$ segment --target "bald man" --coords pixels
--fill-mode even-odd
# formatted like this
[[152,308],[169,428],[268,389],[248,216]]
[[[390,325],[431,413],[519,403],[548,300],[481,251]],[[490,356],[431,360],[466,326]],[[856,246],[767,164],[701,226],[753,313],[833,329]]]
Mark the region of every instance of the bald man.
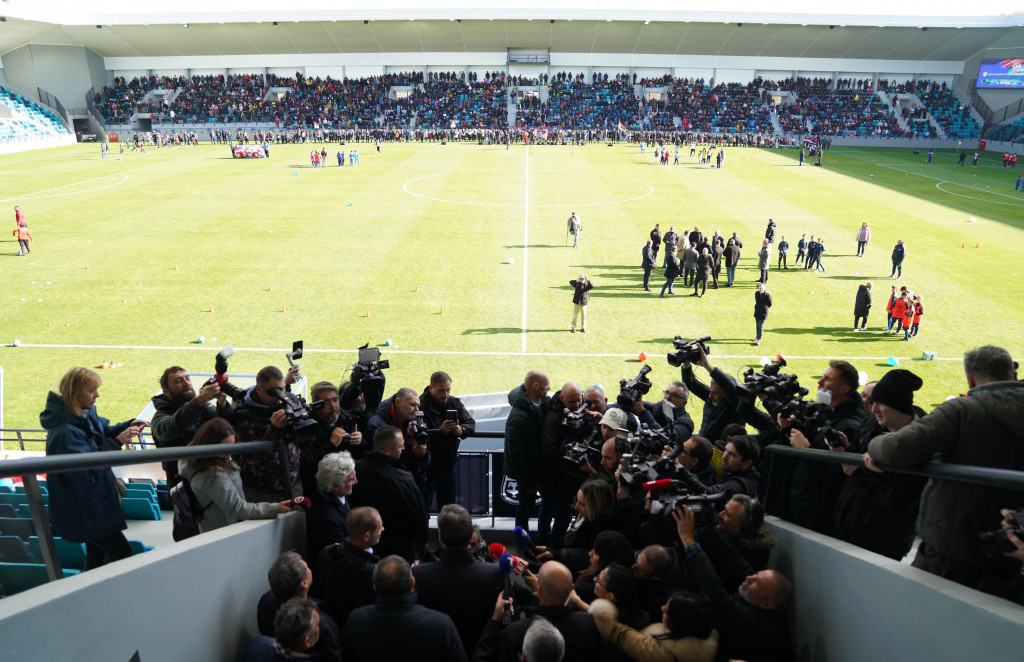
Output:
[[542,565],[538,574],[537,594],[540,605],[526,608],[526,618],[512,624],[501,633],[498,649],[498,661],[503,662],[518,662],[527,630],[536,618],[542,617],[548,620],[562,635],[565,645],[565,662],[590,662],[601,659],[600,636],[592,617],[587,613],[566,604],[573,587],[572,574],[566,566],[556,561],[549,561]]

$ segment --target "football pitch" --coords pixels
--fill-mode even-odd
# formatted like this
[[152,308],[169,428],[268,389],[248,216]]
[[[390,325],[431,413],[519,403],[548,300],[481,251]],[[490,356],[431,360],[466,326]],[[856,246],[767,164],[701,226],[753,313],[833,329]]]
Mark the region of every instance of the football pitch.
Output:
[[[193,372],[211,372],[217,349],[232,344],[231,374],[254,373],[267,364],[283,365],[293,340],[304,340],[303,374],[311,381],[344,379],[360,345],[378,346],[389,361],[388,394],[405,385],[421,390],[434,369],[451,373],[454,393],[504,392],[519,383],[528,369],[544,369],[556,390],[565,380],[602,384],[613,400],[621,379],[636,376],[642,351],[653,368],[651,400],[679,373],[664,358],[673,337],[711,336],[712,363],[734,376],[781,352],[802,384],[811,389],[830,358],[846,358],[875,380],[889,370],[890,356],[925,380],[915,402],[927,410],[966,389],[961,359],[965,351],[982,344],[998,344],[1020,357],[1024,312],[1024,194],[1013,187],[1022,170],[1003,169],[996,155],[985,154],[978,167],[958,167],[952,151],[937,151],[932,165],[909,149],[832,148],[820,167],[797,164],[795,149],[728,148],[724,169],[698,165],[685,149],[678,165],[659,165],[630,145],[493,146],[464,143],[436,144],[355,144],[361,165],[336,167],[337,145],[273,145],[270,159],[233,160],[227,146],[174,147],[100,157],[98,145],[81,145],[0,157],[0,200],[8,215],[7,234],[0,236],[3,283],[0,364],[3,368],[3,425],[35,428],[47,393],[70,366],[116,365],[104,371],[98,410],[113,421],[137,415],[156,391],[162,369],[175,363]],[[641,249],[655,223],[666,229],[737,232],[744,244],[735,287],[711,290],[699,300],[678,279],[673,297],[660,298],[663,251],[648,294],[642,290]],[[769,216],[790,243],[790,270],[777,270],[773,245],[768,289],[774,300],[760,347],[752,344],[757,253]],[[881,333],[891,284],[905,285],[924,298],[920,335],[907,343]],[[573,279],[583,272],[594,281],[586,334],[569,332]],[[826,275],[792,268],[800,235],[824,236]],[[852,332],[856,286],[873,280],[874,303],[865,334]],[[12,206],[25,209],[33,239],[31,255],[17,256]],[[898,238],[908,246],[902,281],[890,279],[890,253]],[[577,249],[566,235],[566,218],[575,210],[584,224]],[[857,258],[855,235],[862,221],[873,229],[866,256]],[[327,148],[329,168],[313,169],[308,157],[311,148]],[[688,410],[699,421],[700,401],[691,401]],[[938,353],[935,361],[919,360],[924,350]]]

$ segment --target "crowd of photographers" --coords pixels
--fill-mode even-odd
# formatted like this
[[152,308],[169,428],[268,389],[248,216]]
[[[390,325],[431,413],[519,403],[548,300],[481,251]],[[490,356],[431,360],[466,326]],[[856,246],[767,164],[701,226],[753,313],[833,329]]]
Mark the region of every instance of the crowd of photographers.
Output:
[[[475,432],[475,422],[459,399],[451,396],[451,376],[435,371],[424,389],[400,388],[385,400],[385,362],[376,349],[363,349],[346,382],[312,384],[309,403],[289,391],[299,374],[300,343],[288,355],[289,371],[267,366],[246,390],[227,379],[228,347],[217,356],[216,375],[195,391],[184,368],[168,367],[153,400],[152,438],[162,447],[268,440],[280,442],[283,453],[236,454],[164,465],[177,494],[192,492],[191,510],[175,501],[176,538],[194,534],[182,513],[197,519],[199,531],[294,510],[306,510],[307,553],[282,555],[269,574],[271,591],[259,605],[261,637],[246,651],[245,660],[364,658],[372,651],[388,660],[407,653],[440,660],[585,659],[643,660],[788,659],[792,656],[784,614],[795,580],[767,567],[775,539],[763,519],[766,512],[897,560],[909,553],[916,533],[922,539],[913,565],[946,578],[1014,600],[1024,597],[1021,562],[1024,557],[1024,495],[1013,490],[895,473],[935,457],[957,464],[1024,470],[1024,383],[1016,382],[1016,365],[1005,350],[987,345],[965,354],[964,367],[969,392],[926,413],[913,400],[923,381],[909,370],[895,369],[866,385],[849,361],[830,360],[812,396],[780,359],[735,379],[710,362],[710,338],[676,339],[667,362],[681,371],[654,400],[648,364],[610,399],[601,386],[567,382],[554,391],[546,373],[534,369],[509,394],[503,472],[517,483],[516,557],[498,544],[487,546],[456,499],[455,472],[460,442]],[[100,377],[85,368],[70,370],[41,417],[50,454],[118,447],[140,431],[138,420],[112,426],[95,412]],[[90,486],[68,473],[50,477],[51,516],[56,534],[86,542],[93,557],[122,558],[123,518],[108,513],[82,490],[113,486],[107,470],[90,470]],[[771,445],[860,453],[864,464],[829,464],[765,453]],[[430,552],[427,509],[437,500],[439,550]],[[692,397],[703,402],[699,430],[686,410]],[[104,530],[82,530],[89,521]]]

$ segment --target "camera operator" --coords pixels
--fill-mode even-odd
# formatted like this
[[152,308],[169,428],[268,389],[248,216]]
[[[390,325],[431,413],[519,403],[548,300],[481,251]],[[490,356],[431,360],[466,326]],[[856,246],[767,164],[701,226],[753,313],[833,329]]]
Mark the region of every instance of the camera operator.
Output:
[[[217,382],[205,384],[196,394],[187,370],[177,365],[166,369],[160,378],[161,393],[152,398],[154,412],[151,422],[151,433],[157,448],[180,447],[188,445],[198,428],[205,422],[222,414],[227,414],[229,409],[226,394]],[[168,489],[180,482],[177,470],[177,461],[162,462],[167,478]]]
[[702,346],[698,345],[699,353],[698,364],[708,372],[712,380],[708,386],[695,378],[691,364],[684,361],[681,366],[682,381],[692,394],[705,401],[699,435],[711,440],[721,439],[725,426],[731,423],[744,423],[738,411],[737,383],[733,378],[717,368],[712,367]]
[[764,507],[757,498],[744,494],[735,494],[725,505],[719,515],[719,528],[742,556],[756,571],[766,569],[770,554],[776,543],[775,536],[764,522]]
[[[866,463],[905,467],[929,460],[937,453],[941,453],[943,462],[1024,471],[1024,433],[1019,412],[1024,405],[1024,382],[1017,382],[1012,358],[1004,348],[984,346],[965,353],[964,368],[969,389],[966,396],[947,400],[930,413],[898,431],[877,437],[869,443]],[[982,578],[993,577],[1005,581],[1018,572],[1020,565],[1002,557],[986,557],[978,533],[999,527],[998,511],[1006,505],[1024,502],[1020,492],[953,481],[930,479],[923,492],[916,530],[923,540],[914,561],[914,566],[963,584],[975,587]]]
[[[538,532],[541,540],[554,547],[560,547],[571,518],[572,502],[585,477],[595,472],[589,458],[599,452],[601,441],[592,416],[588,414],[584,404],[581,387],[575,382],[566,382],[560,390],[551,396],[550,405],[543,419],[541,440],[542,452],[542,471],[541,504],[538,519]],[[584,445],[587,449],[580,464],[572,466],[564,459],[566,452]]]
[[754,466],[759,456],[759,447],[751,435],[732,436],[726,444],[721,460],[723,473],[716,481],[706,484],[681,465],[678,478],[686,484],[692,494],[704,494],[721,493],[726,500],[737,494],[746,494],[753,497],[758,497],[760,485],[760,474]]
[[[829,407],[824,424],[802,431],[795,415],[779,420],[782,427],[791,427],[788,445],[798,448],[830,449],[837,439],[835,433],[842,433],[848,439],[853,438],[866,415],[863,400],[858,396],[859,376],[855,367],[843,360],[832,360],[818,383],[817,402]],[[784,501],[782,517],[793,523],[827,535],[833,535],[833,510],[845,477],[839,466],[803,460],[781,463],[775,460],[775,471],[782,465],[788,477],[788,493]]]
[[475,433],[475,422],[459,398],[451,396],[451,378],[446,372],[436,371],[431,375],[429,384],[420,396],[420,405],[428,429],[428,446],[431,457],[431,463],[427,470],[424,498],[428,511],[436,493],[438,510],[455,501],[455,470],[461,441]]
[[[889,473],[877,473],[865,468],[843,464],[842,468],[847,477],[834,509],[836,538],[899,561],[910,551],[914,537],[914,525],[922,492],[926,481],[923,477]],[[924,411],[913,404],[913,392],[922,387],[923,381],[910,371],[895,368],[871,387],[868,399],[871,415],[867,417],[855,437],[846,443],[847,451],[865,453],[872,438],[887,432],[896,432],[924,415]]]
[[683,443],[683,450],[676,459],[676,464],[690,472],[704,485],[713,485],[717,480],[717,474],[712,460],[714,450],[709,440],[699,436],[692,436]]
[[304,494],[310,495],[316,492],[316,474],[320,460],[328,454],[344,451],[350,452],[355,460],[369,453],[362,443],[362,434],[357,428],[350,434],[339,424],[341,411],[338,390],[333,384],[327,381],[314,383],[310,390],[312,417],[316,422],[314,439],[308,448],[301,449],[300,466],[300,475]]
[[391,425],[401,430],[405,444],[399,458],[400,466],[410,472],[422,491],[426,477],[426,472],[431,462],[431,456],[427,442],[427,431],[420,408],[420,401],[416,391],[410,388],[401,388],[390,398],[381,403],[376,413],[368,422],[366,434],[369,438],[374,438],[376,431],[385,425]]
[[[357,363],[351,372],[349,381],[343,382],[339,387],[342,427],[351,434],[356,429],[365,431],[370,419],[374,416],[384,396],[386,381],[385,373],[374,364],[369,365]],[[372,440],[372,435],[368,435],[366,440]],[[373,443],[368,441],[368,446]]]
[[661,428],[669,432],[670,436],[677,440],[687,440],[693,435],[694,423],[685,409],[690,393],[681,381],[673,381],[663,392],[663,400],[657,403],[643,402],[644,408]]
[[[299,371],[297,367],[291,368],[285,376],[276,366],[266,366],[257,373],[255,385],[246,390],[243,399],[235,403],[232,418],[237,442],[260,441],[267,440],[287,443],[290,481],[293,495],[301,495],[301,485],[299,481],[300,459],[300,445],[308,445],[312,440],[313,434],[312,426],[307,426],[299,433],[281,405],[280,393],[297,380]],[[281,482],[282,478],[279,455],[275,452],[250,453],[237,456],[236,461],[239,466],[243,484],[243,491],[247,501],[279,501],[285,488]]]

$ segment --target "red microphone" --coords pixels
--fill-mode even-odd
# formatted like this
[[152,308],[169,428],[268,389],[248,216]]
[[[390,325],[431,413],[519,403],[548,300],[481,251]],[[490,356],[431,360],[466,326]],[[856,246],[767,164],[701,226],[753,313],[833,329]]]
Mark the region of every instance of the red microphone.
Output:
[[507,553],[507,549],[499,543],[491,543],[489,546],[489,555],[493,561],[497,562],[503,554]]
[[310,510],[311,506],[311,500],[301,495],[290,500],[289,504],[294,511],[304,512]]
[[666,491],[670,489],[675,481],[671,479],[666,478],[653,481],[644,482],[641,487],[643,491],[648,492]]

